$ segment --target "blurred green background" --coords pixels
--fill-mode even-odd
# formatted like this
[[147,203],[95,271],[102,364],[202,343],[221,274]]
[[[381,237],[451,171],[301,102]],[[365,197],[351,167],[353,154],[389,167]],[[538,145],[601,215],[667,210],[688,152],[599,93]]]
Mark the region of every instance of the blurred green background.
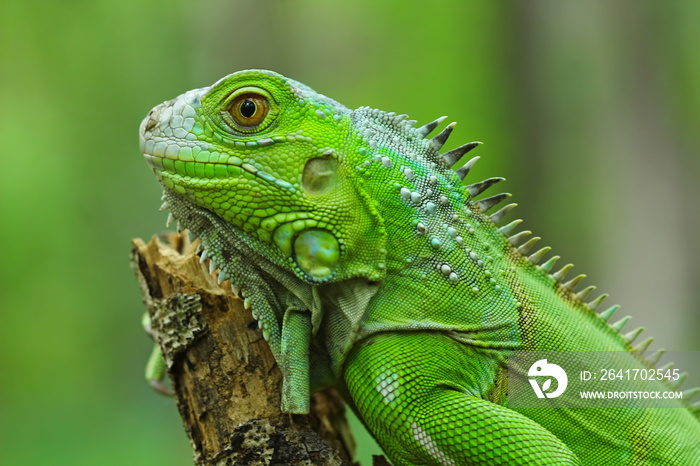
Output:
[[[301,81],[354,109],[363,104],[407,114],[424,123],[444,113],[459,124],[446,150],[473,139],[486,142],[471,180],[504,175],[526,228],[536,232],[561,255],[616,301],[668,349],[699,350],[700,310],[700,156],[700,2],[609,1],[392,2],[270,1],[84,1],[44,2],[7,0],[0,3],[0,139],[1,143],[0,230],[0,465],[192,465],[190,449],[173,401],[154,394],[141,379],[150,344],[139,324],[144,307],[128,262],[131,237],[148,237],[163,228],[167,214],[158,212],[160,189],[138,152],[137,126],[152,106],[189,89],[208,85],[227,73],[246,68],[269,68]],[[369,464],[366,439],[359,438],[363,464]],[[700,363],[689,368],[698,383]]]

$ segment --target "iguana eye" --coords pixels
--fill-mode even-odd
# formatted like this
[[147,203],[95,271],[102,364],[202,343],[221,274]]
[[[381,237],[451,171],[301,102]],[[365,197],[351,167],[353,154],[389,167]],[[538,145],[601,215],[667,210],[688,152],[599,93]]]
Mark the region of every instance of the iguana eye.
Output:
[[234,99],[229,109],[229,113],[236,124],[244,128],[252,128],[258,126],[264,121],[269,109],[269,104],[266,98],[260,95],[254,94],[243,94]]

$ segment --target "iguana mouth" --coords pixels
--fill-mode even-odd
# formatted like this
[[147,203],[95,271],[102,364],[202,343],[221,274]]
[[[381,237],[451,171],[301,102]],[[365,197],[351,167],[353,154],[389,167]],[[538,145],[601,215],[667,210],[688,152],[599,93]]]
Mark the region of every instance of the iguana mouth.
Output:
[[[143,155],[148,164],[160,179],[164,172],[176,179],[180,179],[188,184],[194,184],[198,181],[205,182],[212,179],[237,179],[248,174],[261,179],[290,193],[296,193],[297,189],[290,183],[273,175],[262,169],[244,161],[240,157],[223,152],[203,149],[199,146],[181,146],[177,144],[167,144],[163,142],[154,142],[154,138],[146,140],[142,147],[145,151]],[[147,131],[153,120],[149,116],[143,130]],[[291,139],[295,135],[289,135]]]
[[[143,153],[144,158],[159,179],[165,179],[170,178],[190,184],[204,183],[214,179],[228,180],[239,179],[247,174],[251,175],[294,194],[296,190],[293,185],[270,174],[248,163],[244,163],[240,158],[226,154],[221,154],[217,152],[210,153],[202,150],[195,151],[188,147],[171,155],[166,152],[157,153],[157,149],[152,153]],[[170,186],[164,181],[169,188],[177,190],[177,183]],[[199,155],[206,152],[210,155]]]

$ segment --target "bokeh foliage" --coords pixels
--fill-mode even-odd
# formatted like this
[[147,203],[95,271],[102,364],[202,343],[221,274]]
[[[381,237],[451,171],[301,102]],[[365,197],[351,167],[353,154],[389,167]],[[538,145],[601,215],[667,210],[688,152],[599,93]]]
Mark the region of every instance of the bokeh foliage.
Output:
[[[460,123],[447,149],[474,138],[486,142],[473,177],[504,175],[526,225],[593,279],[669,349],[698,350],[699,311],[700,151],[700,3],[691,1],[505,1],[501,2],[325,1],[78,1],[56,2],[5,0],[0,5],[0,139],[2,147],[0,198],[0,464],[110,465],[191,465],[190,450],[173,402],[154,395],[141,379],[150,344],[138,324],[144,308],[128,262],[129,238],[146,237],[163,228],[158,186],[138,153],[137,125],[151,107],[188,89],[210,84],[224,74],[244,68],[269,68],[301,81],[353,108],[364,104],[408,114],[423,123],[444,113]],[[367,439],[359,438],[363,464],[369,464]],[[690,368],[697,384],[700,367]]]

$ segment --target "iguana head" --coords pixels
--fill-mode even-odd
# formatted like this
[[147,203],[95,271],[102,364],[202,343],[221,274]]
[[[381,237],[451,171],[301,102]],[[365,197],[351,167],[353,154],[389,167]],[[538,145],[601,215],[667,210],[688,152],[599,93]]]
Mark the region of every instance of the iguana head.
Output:
[[[178,202],[187,202],[218,217],[244,250],[255,255],[254,262],[266,261],[310,284],[326,283],[356,277],[379,280],[384,272],[384,232],[381,221],[348,165],[348,153],[357,149],[351,137],[350,110],[300,83],[269,71],[249,70],[231,74],[209,87],[190,91],[153,109],[140,125],[141,151],[166,190],[166,196]],[[190,222],[174,211],[176,217],[192,230],[197,230],[197,225]]]
[[[509,195],[503,194],[478,201],[472,200],[500,177],[467,186],[460,185],[476,158],[455,172],[450,168],[478,143],[468,143],[444,154],[438,153],[455,124],[451,124],[430,140],[426,136],[437,128],[442,118],[418,128],[403,115],[362,107],[352,111],[302,84],[269,71],[252,70],[233,73],[207,88],[192,90],[153,109],[140,125],[140,149],[164,188],[164,199],[173,216],[203,241],[202,259],[210,258],[210,272],[219,268],[218,281],[230,279],[235,291],[241,288],[283,372],[293,373],[282,357],[282,323],[290,310],[309,311],[314,335],[324,328],[324,350],[311,349],[312,367],[326,368],[332,365],[326,362],[315,364],[313,358],[330,358],[336,378],[352,343],[360,337],[364,320],[381,282],[398,277],[411,286],[393,287],[398,294],[408,289],[416,302],[408,307],[406,319],[446,295],[459,296],[462,288],[486,301],[492,297],[481,290],[494,291],[496,279],[487,273],[497,248],[512,248],[484,213]],[[401,316],[393,315],[385,320],[403,326]],[[331,379],[327,374],[315,374],[311,380]],[[508,207],[493,216],[501,218]]]

